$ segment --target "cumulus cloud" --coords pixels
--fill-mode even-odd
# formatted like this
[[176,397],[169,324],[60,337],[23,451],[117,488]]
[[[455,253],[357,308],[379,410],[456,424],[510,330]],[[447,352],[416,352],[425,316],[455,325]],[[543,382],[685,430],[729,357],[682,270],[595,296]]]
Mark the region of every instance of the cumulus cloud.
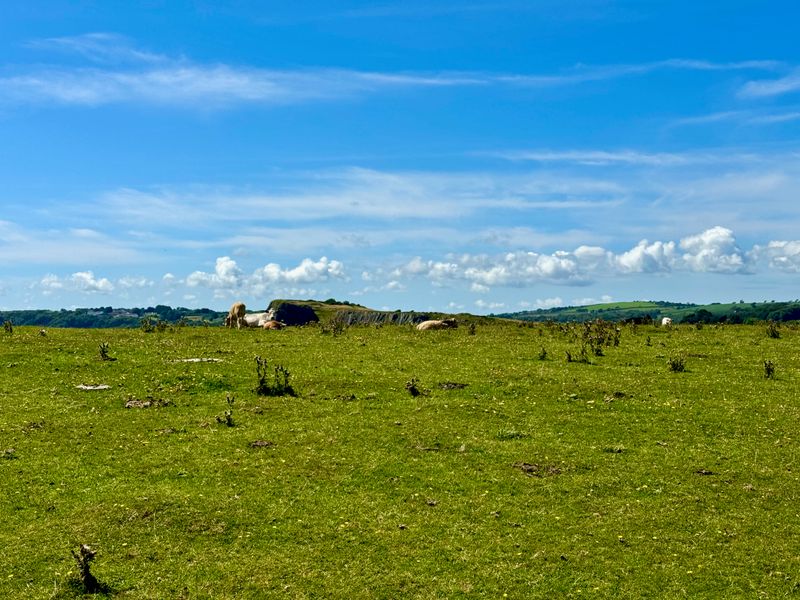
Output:
[[92,294],[95,293],[108,294],[114,291],[115,287],[113,283],[105,277],[97,278],[92,271],[76,272],[65,278],[61,278],[53,274],[46,275],[40,280],[39,285],[45,295],[51,294],[57,291],[72,291]]
[[151,287],[155,284],[153,281],[141,276],[126,276],[119,279],[117,283],[121,288],[125,289],[140,288]]
[[700,234],[684,238],[680,242],[681,249],[685,250],[682,259],[691,271],[700,272],[735,273],[742,273],[747,272],[749,267],[747,258],[737,244],[733,232],[729,229],[717,226],[707,230]]
[[770,267],[780,271],[791,273],[800,273],[800,240],[792,241],[771,241],[766,247],[756,246],[753,253],[757,258],[765,257],[768,261]]
[[227,256],[216,258],[214,273],[195,271],[186,278],[186,284],[190,287],[205,287],[214,290],[218,297],[236,293],[260,295],[267,291],[279,288],[294,292],[307,294],[314,290],[298,288],[298,284],[305,284],[322,282],[332,279],[345,279],[345,271],[342,262],[322,257],[317,261],[307,258],[303,259],[297,267],[285,269],[276,263],[270,263],[256,270],[250,275],[245,274],[233,259]]
[[474,302],[475,306],[482,310],[494,310],[498,309],[505,308],[505,303],[499,302],[491,302],[480,299]]
[[[618,253],[596,246],[581,246],[571,251],[561,250],[548,254],[518,251],[499,255],[473,254],[450,255],[443,261],[427,260],[416,257],[393,271],[393,277],[422,277],[438,285],[459,281],[467,281],[472,292],[486,293],[493,286],[523,287],[539,282],[547,282],[572,285],[589,284],[595,277],[680,272],[740,274],[752,271],[754,258],[740,248],[731,230],[718,225],[699,234],[682,238],[679,242],[643,240],[629,250]],[[798,259],[797,248],[789,242],[774,242],[761,253],[770,256],[774,267],[789,270]]]
[[620,271],[624,273],[652,273],[669,271],[675,266],[677,259],[675,242],[656,242],[650,243],[646,240],[642,240],[633,248],[616,256],[614,260]]
[[243,284],[243,274],[234,260],[227,256],[216,258],[215,269],[213,273],[208,273],[200,271],[195,271],[186,278],[187,285],[191,287],[208,287],[214,289],[222,289],[235,291],[241,288]]

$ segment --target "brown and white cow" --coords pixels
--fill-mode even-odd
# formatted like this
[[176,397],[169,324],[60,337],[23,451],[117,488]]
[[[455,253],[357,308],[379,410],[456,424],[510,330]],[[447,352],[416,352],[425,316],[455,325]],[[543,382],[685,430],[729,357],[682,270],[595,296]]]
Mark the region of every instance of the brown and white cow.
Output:
[[225,326],[231,328],[235,325],[237,329],[241,329],[242,325],[245,324],[245,314],[246,308],[244,303],[240,302],[235,302],[231,307],[225,321]]
[[264,330],[279,330],[284,328],[285,324],[279,321],[275,320],[267,320],[261,325]]
[[457,320],[452,318],[441,320],[429,320],[419,323],[416,327],[417,330],[427,330],[450,329],[457,327]]

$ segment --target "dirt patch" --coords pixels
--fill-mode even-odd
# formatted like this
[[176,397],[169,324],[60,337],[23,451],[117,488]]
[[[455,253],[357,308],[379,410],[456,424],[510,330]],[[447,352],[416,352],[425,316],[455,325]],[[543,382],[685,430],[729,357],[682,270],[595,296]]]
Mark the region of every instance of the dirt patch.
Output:
[[519,469],[530,476],[542,477],[558,475],[562,474],[562,469],[554,465],[542,465],[523,462],[516,462],[512,466]]
[[447,390],[462,389],[469,385],[465,383],[451,382],[443,382],[438,384],[438,388],[443,390]]
[[251,442],[250,442],[249,446],[253,448],[263,448],[274,447],[275,443],[271,441],[265,440],[256,440]]
[[145,400],[141,400],[131,397],[125,402],[125,408],[138,408],[140,409],[154,407],[170,406],[172,401],[164,399],[157,399],[149,397]]

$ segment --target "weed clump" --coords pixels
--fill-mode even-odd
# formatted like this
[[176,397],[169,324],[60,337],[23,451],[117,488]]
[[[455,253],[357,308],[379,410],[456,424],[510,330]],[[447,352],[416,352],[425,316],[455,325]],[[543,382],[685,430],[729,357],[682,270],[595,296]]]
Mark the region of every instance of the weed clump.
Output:
[[4,330],[5,333],[10,335],[13,334],[13,324],[11,320],[5,320],[3,324]]
[[770,360],[763,360],[764,370],[764,377],[767,379],[774,379],[775,373],[775,368],[774,363]]
[[85,544],[81,544],[78,553],[73,550],[71,552],[76,562],[80,581],[86,593],[93,594],[100,591],[101,587],[97,579],[90,571],[90,564],[94,559],[97,553]]
[[685,359],[684,355],[676,355],[668,359],[668,365],[671,372],[683,372],[686,370]]
[[235,402],[235,397],[227,393],[226,398],[227,408],[222,415],[217,415],[215,418],[218,423],[224,424],[228,427],[234,427],[235,425],[233,418],[233,406]]
[[270,373],[267,360],[259,356],[255,356],[258,382],[255,391],[259,396],[282,396],[287,395],[292,396],[296,395],[295,391],[289,382],[290,374],[286,368],[280,365],[275,366],[272,372],[272,382],[268,381]]
[[99,353],[101,361],[114,361],[117,360],[109,355],[109,347],[110,347],[108,342],[102,342],[99,346]]
[[540,350],[539,354],[538,355],[538,360],[543,361],[547,359],[547,351],[545,347],[543,346]]
[[162,333],[167,330],[168,326],[167,322],[160,319],[154,321],[151,317],[145,317],[140,320],[140,328],[144,333],[148,333],[157,332]]
[[415,378],[408,380],[405,385],[405,389],[409,392],[412,397],[417,397],[423,394],[423,392],[418,385],[419,381]]
[[776,339],[780,338],[780,332],[778,323],[770,320],[767,324],[766,333],[769,338]]

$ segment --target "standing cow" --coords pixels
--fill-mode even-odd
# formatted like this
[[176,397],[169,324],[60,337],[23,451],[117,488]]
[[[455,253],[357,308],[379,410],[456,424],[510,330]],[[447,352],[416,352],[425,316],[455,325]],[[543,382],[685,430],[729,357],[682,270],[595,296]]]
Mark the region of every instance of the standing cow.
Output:
[[241,329],[242,325],[245,324],[245,314],[246,308],[244,303],[240,302],[235,302],[231,307],[225,321],[225,326],[231,328],[235,325],[237,329]]

